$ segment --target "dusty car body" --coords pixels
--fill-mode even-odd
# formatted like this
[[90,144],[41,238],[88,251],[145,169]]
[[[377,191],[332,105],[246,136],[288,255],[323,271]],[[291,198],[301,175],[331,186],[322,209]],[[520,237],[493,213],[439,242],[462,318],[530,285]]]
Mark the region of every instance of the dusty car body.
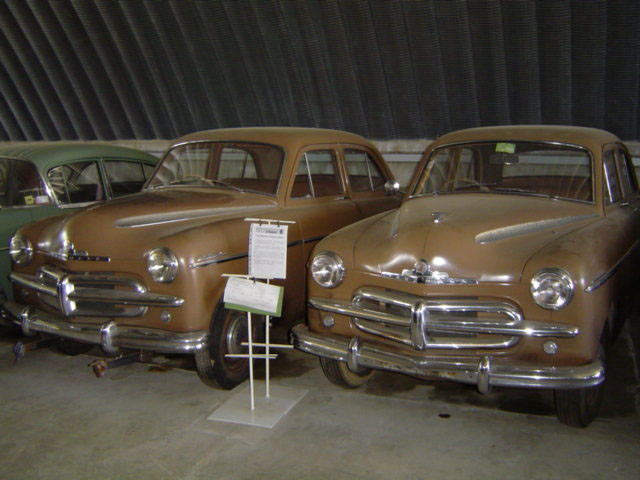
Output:
[[247,274],[248,226],[245,217],[294,221],[289,227],[286,280],[274,282],[285,286],[284,321],[296,320],[305,313],[305,263],[314,243],[336,229],[398,205],[401,200],[395,189],[384,186],[394,178],[376,148],[360,136],[333,130],[294,128],[239,128],[197,132],[178,139],[165,155],[141,193],[95,206],[62,219],[45,220],[19,230],[18,235],[25,247],[14,255],[15,266],[11,278],[15,286],[16,300],[5,304],[5,308],[26,333],[44,332],[87,344],[98,344],[110,354],[123,349],[194,354],[199,375],[205,383],[231,388],[247,376],[247,362],[243,359],[229,359],[224,354],[243,352],[247,334],[244,313],[224,309],[221,298],[226,281],[222,274]]
[[12,288],[8,276],[11,270],[11,261],[9,255],[9,240],[20,226],[42,218],[68,213],[96,202],[139,191],[155,166],[158,158],[140,151],[120,146],[78,142],[55,142],[11,145],[0,147],[0,297],[4,294],[12,298]]
[[375,368],[424,377],[437,377],[476,385],[482,393],[495,386],[554,389],[557,415],[563,423],[585,427],[597,415],[605,372],[604,356],[611,337],[618,330],[625,297],[636,284],[640,224],[638,185],[627,149],[615,135],[596,129],[555,126],[515,126],[468,129],[444,135],[427,148],[399,209],[366,219],[332,234],[317,245],[310,259],[307,325],[296,325],[291,332],[297,348],[319,356],[327,379],[352,388],[365,382]]

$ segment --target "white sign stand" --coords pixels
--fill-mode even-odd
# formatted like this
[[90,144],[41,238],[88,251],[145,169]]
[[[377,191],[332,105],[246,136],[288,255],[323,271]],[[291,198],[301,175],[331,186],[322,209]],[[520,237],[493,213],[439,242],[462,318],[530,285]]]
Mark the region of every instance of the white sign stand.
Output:
[[[281,348],[292,349],[291,345],[270,343],[270,316],[266,314],[265,329],[265,343],[254,343],[252,337],[252,315],[249,310],[247,313],[248,341],[241,344],[248,347],[248,354],[226,354],[227,357],[242,358],[249,358],[250,399],[251,411],[245,413],[237,398],[231,397],[219,408],[207,418],[214,420],[226,421],[266,427],[271,427],[295,405],[308,392],[284,387],[277,387],[278,398],[271,398],[270,381],[270,360],[277,358],[277,354],[271,353],[271,348]],[[227,277],[239,277],[254,280],[258,277],[266,280],[267,285],[272,278],[286,278],[286,227],[285,225],[284,248],[284,261],[278,257],[277,250],[283,246],[274,244],[258,244],[256,238],[250,238],[249,265],[249,275],[237,275],[223,274]],[[253,364],[253,358],[265,359],[265,400],[262,405],[264,411],[262,416],[256,415]],[[272,225],[291,224],[296,222],[266,219],[246,218],[245,221],[260,225]],[[253,347],[261,347],[266,349],[264,354],[253,354]],[[269,241],[268,232],[263,232],[262,239]],[[266,275],[259,277],[253,274],[252,270],[257,270],[259,275]],[[276,235],[274,242],[280,241]],[[252,228],[254,234],[257,228]],[[277,272],[272,276],[271,271]]]

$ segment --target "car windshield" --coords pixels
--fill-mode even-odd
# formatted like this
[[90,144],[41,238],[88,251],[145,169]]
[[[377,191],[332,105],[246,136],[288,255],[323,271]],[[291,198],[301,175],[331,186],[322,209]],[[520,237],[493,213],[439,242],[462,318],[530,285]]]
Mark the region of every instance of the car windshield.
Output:
[[29,161],[7,158],[0,158],[0,207],[14,207],[38,205],[51,203],[51,199],[48,194],[46,187],[35,166]]
[[593,202],[592,160],[589,152],[575,146],[530,142],[505,142],[492,142],[468,143],[444,146],[433,151],[413,192],[413,196],[453,193],[484,192],[546,196],[588,202]]
[[157,169],[145,188],[150,189],[171,186],[191,186],[195,185],[210,186],[276,195],[285,154],[281,148],[263,144],[235,142],[195,142],[178,145],[167,152]]

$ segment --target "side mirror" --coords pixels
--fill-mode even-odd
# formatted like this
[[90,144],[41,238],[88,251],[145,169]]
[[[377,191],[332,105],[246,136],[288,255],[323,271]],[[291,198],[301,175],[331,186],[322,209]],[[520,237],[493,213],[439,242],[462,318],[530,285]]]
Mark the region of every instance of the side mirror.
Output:
[[392,195],[397,194],[400,190],[400,183],[394,180],[389,180],[385,182],[384,187],[385,193],[388,195]]

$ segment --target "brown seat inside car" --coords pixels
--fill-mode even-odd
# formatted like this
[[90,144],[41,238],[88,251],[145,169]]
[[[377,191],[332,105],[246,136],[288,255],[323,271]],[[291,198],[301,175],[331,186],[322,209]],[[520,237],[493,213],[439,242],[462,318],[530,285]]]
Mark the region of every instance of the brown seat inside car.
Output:
[[589,201],[593,200],[590,177],[568,176],[528,176],[521,176],[507,177],[502,180],[500,186],[508,188],[520,188],[554,196],[569,198],[584,201]]
[[243,178],[229,178],[221,180],[239,188],[245,190],[250,190],[275,194],[278,186],[276,179]]
[[341,189],[334,174],[316,174],[312,175],[313,187],[313,195],[309,187],[308,176],[304,174],[298,174],[295,178],[293,189],[291,194],[292,198],[309,197],[313,196],[317,197],[340,195]]

